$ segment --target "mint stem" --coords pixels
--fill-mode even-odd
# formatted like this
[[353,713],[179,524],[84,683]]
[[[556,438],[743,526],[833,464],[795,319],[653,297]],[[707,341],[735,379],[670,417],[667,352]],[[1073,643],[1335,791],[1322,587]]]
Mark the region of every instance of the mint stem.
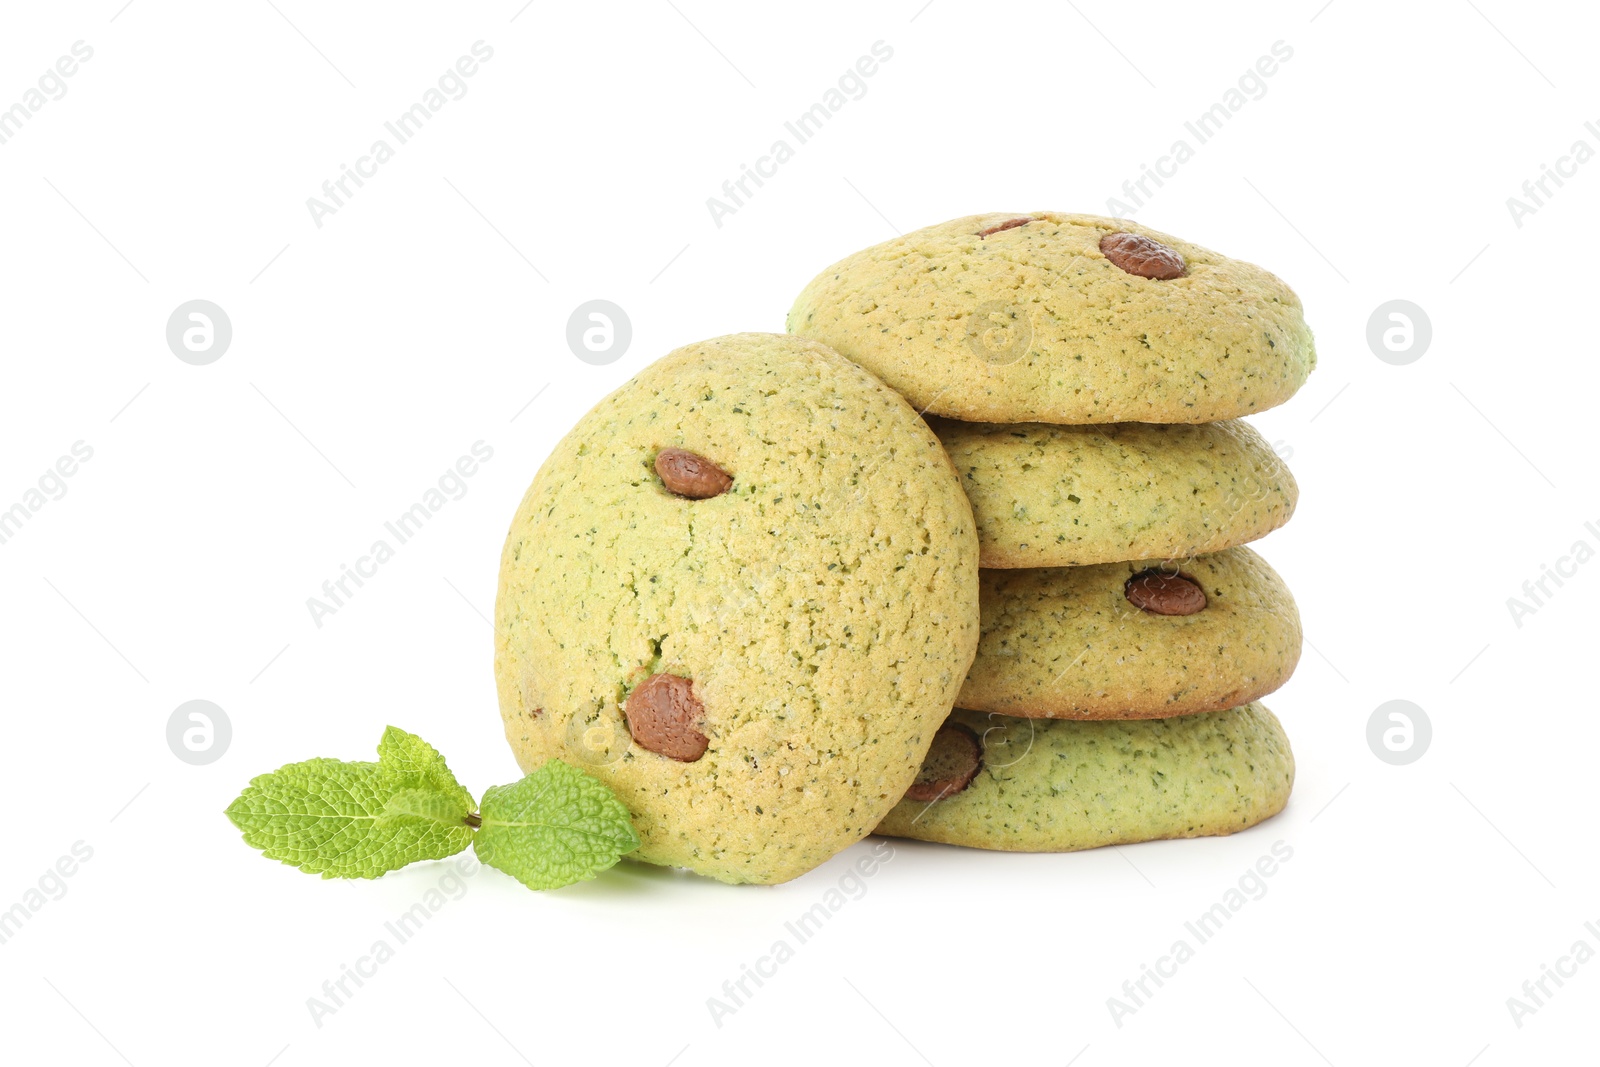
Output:
[[469,813],[463,817],[463,823],[469,827],[476,829],[482,825],[481,815],[475,812]]

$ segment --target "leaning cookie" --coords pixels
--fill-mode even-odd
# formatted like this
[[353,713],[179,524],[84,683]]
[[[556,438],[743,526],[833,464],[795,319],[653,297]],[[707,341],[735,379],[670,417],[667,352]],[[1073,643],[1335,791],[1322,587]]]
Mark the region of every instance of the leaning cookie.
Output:
[[929,760],[912,791],[877,827],[879,834],[995,850],[1061,852],[1160,839],[1226,835],[1260,823],[1285,808],[1295,771],[1291,747],[1275,715],[1257,702],[1229,710],[1167,719],[1095,722],[1042,721],[957,710],[936,736]]
[[1120,422],[1201,423],[1233,418],[1282,404],[1302,385],[1316,362],[1313,341],[1297,297],[1280,279],[1262,269],[1125,220],[1037,211],[1029,215],[979,214],[919,230],[849,256],[820,273],[800,294],[787,319],[788,332],[821,341],[871,370],[923,411],[974,421],[1074,424]]
[[945,452],[913,409],[864,370],[816,343],[782,335],[742,334],[686,346],[648,367],[589,412],[550,455],[521,503],[504,546],[495,616],[495,671],[506,734],[524,771],[559,758],[606,781],[633,815],[643,861],[685,867],[727,882],[777,883],[807,871],[868,833],[910,785],[972,659],[977,635],[977,545],[970,509]]
[[1247,703],[1274,691],[1289,678],[1301,654],[1302,632],[1298,611],[1282,579],[1255,552],[1243,547],[1179,561],[1152,560],[1078,567],[981,571],[981,631],[977,655],[956,703],[958,707],[1017,716],[1074,719],[1155,718],[1221,710]]
[[1176,558],[1217,551],[1255,540],[1289,521],[1299,493],[1291,473],[1267,443],[1250,425],[1237,420],[1193,426],[1127,423],[1084,427],[1029,423],[1002,425],[929,419],[956,466],[976,516],[982,567],[1007,568],[1084,565],[1133,559]]

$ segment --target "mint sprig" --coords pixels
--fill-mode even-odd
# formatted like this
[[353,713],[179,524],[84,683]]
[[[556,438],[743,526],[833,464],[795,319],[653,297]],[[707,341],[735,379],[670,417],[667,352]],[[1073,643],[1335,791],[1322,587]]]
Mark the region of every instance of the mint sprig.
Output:
[[517,783],[486,790],[482,813],[435,749],[415,735],[390,726],[379,743],[377,763],[316,759],[290,764],[254,779],[225,812],[249,844],[271,858],[327,878],[375,878],[416,861],[446,858],[473,846],[482,862],[502,870],[534,889],[556,888],[593,877],[640,844],[627,810],[604,783],[557,760],[548,763]]

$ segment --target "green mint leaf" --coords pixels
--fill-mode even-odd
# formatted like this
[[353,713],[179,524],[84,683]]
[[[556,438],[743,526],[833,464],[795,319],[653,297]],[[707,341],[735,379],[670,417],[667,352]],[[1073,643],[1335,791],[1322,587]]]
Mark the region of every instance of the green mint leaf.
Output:
[[481,806],[482,824],[472,843],[481,862],[506,872],[533,889],[552,889],[585,880],[614,865],[622,855],[640,845],[627,809],[603,782],[558,760],[550,761],[515,784],[488,788]]
[[471,811],[475,806],[471,795],[456,779],[439,752],[419,737],[393,726],[388,726],[378,746],[379,764],[397,775],[409,787],[429,790],[449,796],[465,805],[466,811]]
[[420,823],[436,823],[444,826],[461,827],[466,825],[464,819],[471,806],[464,809],[457,799],[451,795],[426,789],[402,789],[388,797],[374,824],[378,828],[416,825]]
[[246,842],[273,859],[325,877],[374,878],[419,860],[444,858],[463,851],[471,843],[472,831],[465,822],[473,807],[471,795],[457,783],[435,751],[414,736],[391,728],[380,747],[380,763],[315,759],[288,765],[254,779],[225,812],[242,833]]

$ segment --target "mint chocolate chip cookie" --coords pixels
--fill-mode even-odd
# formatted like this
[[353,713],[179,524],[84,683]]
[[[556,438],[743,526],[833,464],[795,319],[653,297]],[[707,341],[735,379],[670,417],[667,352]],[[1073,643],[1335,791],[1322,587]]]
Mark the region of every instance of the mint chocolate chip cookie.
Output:
[[[1285,808],[1296,770],[1289,743],[1276,717],[1258,702],[1228,710],[1180,717],[1134,721],[1078,722],[1024,719],[962,710],[954,712],[936,741],[918,785],[934,784],[900,802],[878,827],[879,834],[996,850],[1060,852],[1152,840],[1230,834],[1263,821]],[[952,752],[967,764],[952,772]]]
[[727,882],[776,883],[797,876],[868,833],[911,785],[971,663],[977,639],[977,542],[971,511],[944,449],[910,405],[862,369],[817,343],[782,335],[740,334],[686,346],[648,367],[589,412],[554,450],[520,504],[505,543],[496,608],[496,674],[505,732],[524,771],[557,757],[604,780],[632,813],[644,861],[685,867]]
[[1132,559],[1177,558],[1222,550],[1257,539],[1288,521],[1296,504],[1299,489],[1286,466],[1253,428],[1239,420],[1191,426],[1129,423],[1082,427],[1031,423],[999,425],[929,419],[956,466],[975,513],[982,566],[996,568],[1084,565]]
[[1156,718],[1222,710],[1253,701],[1277,689],[1292,673],[1301,652],[1302,632],[1297,608],[1281,578],[1255,552],[1242,547],[1182,560],[1153,560],[1074,567],[981,571],[981,632],[977,655],[956,703],[958,707],[1025,717],[1076,719]]
[[1297,297],[1281,280],[1262,269],[1125,220],[1038,211],[1029,215],[979,214],[918,230],[849,256],[820,273],[800,294],[788,317],[788,332],[823,342],[877,374],[922,411],[974,421],[1091,424],[1118,422],[1203,423],[1239,417],[1284,402],[1302,385],[1315,364],[1314,345]]

